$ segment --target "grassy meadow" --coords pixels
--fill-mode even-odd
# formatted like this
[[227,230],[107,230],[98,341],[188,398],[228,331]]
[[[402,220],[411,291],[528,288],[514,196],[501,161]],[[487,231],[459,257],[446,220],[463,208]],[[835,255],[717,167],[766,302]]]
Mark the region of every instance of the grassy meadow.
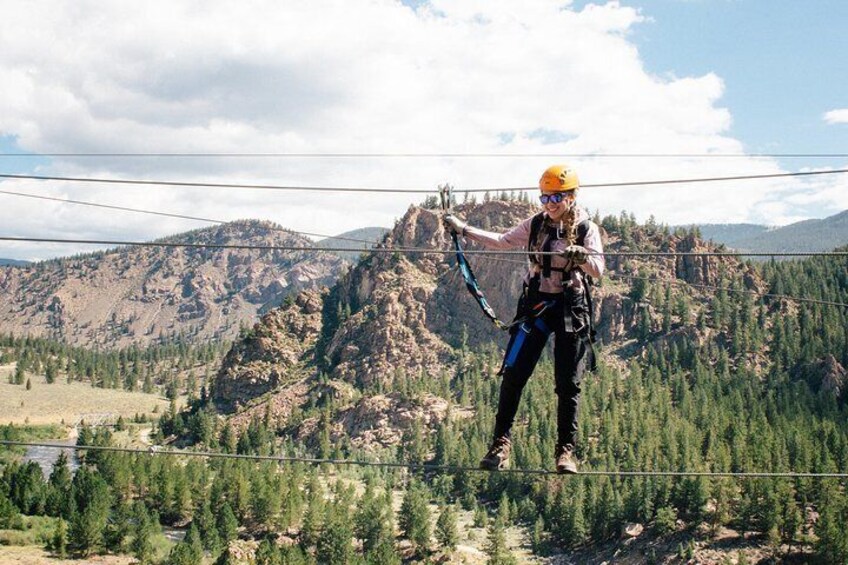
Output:
[[86,383],[77,382],[67,383],[63,377],[51,385],[46,382],[44,375],[26,374],[32,386],[28,391],[25,385],[9,384],[9,377],[15,372],[15,363],[0,366],[0,424],[31,425],[64,424],[73,425],[84,419],[88,422],[104,417],[112,421],[122,416],[126,419],[138,414],[150,414],[167,410],[169,402],[163,397],[157,395],[119,390],[96,388]]

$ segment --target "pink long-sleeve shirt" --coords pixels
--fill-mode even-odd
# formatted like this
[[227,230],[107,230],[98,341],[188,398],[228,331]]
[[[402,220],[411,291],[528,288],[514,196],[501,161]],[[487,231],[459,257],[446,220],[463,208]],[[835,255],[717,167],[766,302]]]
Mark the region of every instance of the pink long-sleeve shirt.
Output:
[[[584,265],[576,265],[559,254],[551,256],[553,269],[565,269],[566,276],[570,276],[571,284],[582,290],[582,280],[576,273],[578,269],[595,278],[601,278],[605,269],[605,261],[603,255],[603,247],[599,228],[594,222],[590,221],[583,245],[590,253]],[[530,235],[532,216],[523,221],[517,226],[502,234],[487,231],[468,225],[465,231],[466,238],[479,243],[487,249],[503,250],[527,248]],[[563,272],[552,271],[549,277],[541,276],[539,291],[549,293],[563,293]],[[554,240],[551,245],[551,252],[562,253],[567,246],[566,240]],[[578,208],[575,220],[578,224],[589,217],[584,208]],[[526,283],[538,272],[538,267],[531,263],[525,278]]]

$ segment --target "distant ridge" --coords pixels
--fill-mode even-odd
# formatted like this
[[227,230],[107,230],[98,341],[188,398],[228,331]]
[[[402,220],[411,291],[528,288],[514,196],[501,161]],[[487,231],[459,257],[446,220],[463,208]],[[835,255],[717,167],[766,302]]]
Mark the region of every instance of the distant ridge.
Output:
[[24,260],[6,259],[0,258],[0,266],[16,266],[18,267],[27,266],[33,263]]
[[[315,243],[315,247],[324,248],[330,247],[350,249],[353,251],[347,252],[330,252],[346,260],[357,262],[361,251],[355,251],[367,247],[371,247],[383,239],[386,234],[390,231],[388,228],[376,227],[366,227],[339,234],[331,238],[327,238]],[[369,241],[370,245],[338,238],[345,238]]]
[[764,225],[752,224],[744,224],[706,224],[698,226],[702,237],[706,240],[711,240],[735,248],[739,243],[751,238],[756,237],[770,230],[775,228]]
[[753,252],[786,251],[814,252],[829,251],[848,244],[848,210],[822,219],[806,220],[779,227],[773,227],[751,224],[707,224],[698,226],[703,238],[718,243],[722,243],[736,250]]

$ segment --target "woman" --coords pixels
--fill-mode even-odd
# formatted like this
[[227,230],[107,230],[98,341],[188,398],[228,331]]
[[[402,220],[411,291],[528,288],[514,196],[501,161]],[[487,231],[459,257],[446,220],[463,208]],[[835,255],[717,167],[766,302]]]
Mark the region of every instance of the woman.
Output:
[[449,229],[489,249],[528,249],[530,263],[511,336],[500,372],[502,380],[492,446],[480,462],[480,468],[495,470],[507,467],[511,446],[510,433],[523,388],[533,371],[550,334],[554,334],[555,389],[558,397],[556,467],[558,473],[577,473],[577,467],[574,455],[581,379],[585,370],[593,368],[590,277],[601,278],[605,267],[600,231],[584,209],[575,205],[579,182],[576,172],[568,165],[554,165],[544,172],[539,183],[542,211],[502,235],[470,226],[453,215],[446,215],[445,224]]

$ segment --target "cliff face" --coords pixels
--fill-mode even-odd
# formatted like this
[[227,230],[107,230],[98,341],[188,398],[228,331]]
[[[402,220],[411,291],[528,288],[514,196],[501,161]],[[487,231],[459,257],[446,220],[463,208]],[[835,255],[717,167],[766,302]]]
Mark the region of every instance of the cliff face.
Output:
[[[391,392],[399,383],[417,379],[437,379],[454,373],[461,345],[476,347],[493,343],[503,348],[508,337],[485,317],[466,289],[452,253],[375,253],[364,259],[325,293],[302,293],[294,302],[267,315],[254,327],[253,335],[236,344],[217,377],[215,392],[218,405],[228,411],[247,405],[233,420],[244,423],[270,408],[280,429],[290,427],[291,406],[304,407],[332,399],[336,417],[329,425],[330,440],[350,439],[355,445],[396,445],[414,419],[433,426],[445,417],[446,400],[429,398],[404,399]],[[609,355],[629,356],[640,352],[631,347],[637,322],[646,318],[649,331],[660,332],[660,312],[633,297],[633,280],[609,277],[594,291],[596,323],[600,340]],[[608,257],[608,272],[715,285],[722,269],[744,270],[747,284],[755,288],[763,283],[735,259],[707,259],[690,257],[638,258]],[[523,255],[497,256],[469,255],[469,259],[489,302],[503,320],[511,320],[527,263]],[[441,226],[438,211],[412,206],[387,237],[385,246],[451,249],[450,239]],[[608,251],[646,249],[667,252],[709,251],[714,248],[689,235],[670,235],[658,229],[604,234]],[[537,210],[527,203],[495,200],[481,204],[458,205],[457,212],[472,224],[503,232]],[[681,320],[669,333],[655,338],[668,340],[703,340],[704,336]],[[304,441],[315,441],[320,427],[316,418],[296,424],[295,436]],[[707,291],[691,290],[697,295],[708,296]],[[407,419],[397,414],[416,415]]]
[[[77,346],[118,347],[134,344],[143,346],[179,334],[197,341],[236,338],[241,324],[252,323],[256,316],[281,304],[285,297],[304,290],[334,283],[346,262],[336,256],[326,253],[261,250],[172,248],[122,248],[85,256],[48,261],[27,267],[0,269],[0,332],[49,337]],[[244,244],[258,246],[312,246],[311,241],[271,224],[253,221],[233,223],[174,236],[165,240],[179,243]]]
[[829,355],[798,368],[796,376],[806,380],[812,389],[829,394],[838,399],[844,399],[846,395],[846,380],[848,380],[848,373],[844,367],[839,363],[833,355]]
[[306,367],[312,360],[312,354],[321,330],[323,298],[327,294],[325,289],[321,291],[308,290],[301,292],[294,300],[264,315],[258,324],[231,348],[224,360],[212,390],[212,399],[223,411],[233,411],[243,404],[284,384],[290,384],[307,371]]

